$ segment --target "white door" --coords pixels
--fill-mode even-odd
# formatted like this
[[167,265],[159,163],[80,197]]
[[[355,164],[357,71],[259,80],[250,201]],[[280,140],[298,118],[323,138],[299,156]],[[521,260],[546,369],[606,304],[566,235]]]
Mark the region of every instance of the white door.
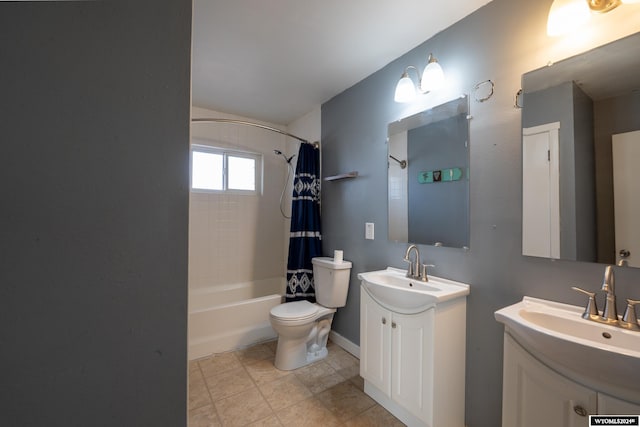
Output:
[[361,288],[361,309],[360,320],[361,344],[360,375],[365,379],[378,388],[383,391],[389,396],[391,395],[390,372],[391,367],[390,356],[391,336],[390,338],[391,313],[381,307],[369,296],[365,290]]
[[615,237],[616,255],[619,259],[621,251],[628,251],[630,255],[626,259],[629,266],[640,268],[640,180],[637,173],[637,169],[640,162],[640,131],[612,135],[614,194],[615,224]]
[[523,255],[551,258],[560,258],[560,212],[559,189],[559,133],[560,123],[556,122],[539,126],[523,129],[523,200],[522,247]]

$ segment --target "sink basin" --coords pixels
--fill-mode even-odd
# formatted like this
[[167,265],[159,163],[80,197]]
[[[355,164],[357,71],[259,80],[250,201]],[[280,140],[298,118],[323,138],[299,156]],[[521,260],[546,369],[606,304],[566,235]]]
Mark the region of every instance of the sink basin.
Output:
[[633,401],[640,401],[640,385],[637,380],[640,369],[640,332],[631,331],[609,325],[594,322],[581,318],[584,308],[525,296],[521,302],[504,308],[495,312],[495,318],[505,325],[505,331],[530,353],[544,363],[568,377],[587,385]]
[[415,314],[429,309],[441,302],[467,295],[469,291],[469,285],[433,276],[429,276],[428,282],[407,278],[404,270],[388,267],[387,269],[362,273],[357,274],[363,289],[377,302],[384,307],[394,312],[404,314]]

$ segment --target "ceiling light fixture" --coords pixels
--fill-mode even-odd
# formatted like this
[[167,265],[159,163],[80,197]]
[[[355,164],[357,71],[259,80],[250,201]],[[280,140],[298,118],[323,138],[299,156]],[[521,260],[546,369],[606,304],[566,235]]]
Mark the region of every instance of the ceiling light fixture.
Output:
[[604,14],[609,12],[617,7],[621,4],[640,3],[640,0],[554,0],[549,11],[547,26],[547,34],[550,36],[557,36],[569,33],[580,27],[589,21],[592,12],[600,13]]
[[[423,94],[436,90],[441,87],[444,81],[444,73],[436,58],[431,54],[429,54],[427,65],[421,77],[417,67],[411,65],[406,67],[401,76],[396,86],[394,100],[399,103],[407,103],[414,100],[418,93]],[[409,76],[409,70],[414,70],[418,76],[418,90]]]

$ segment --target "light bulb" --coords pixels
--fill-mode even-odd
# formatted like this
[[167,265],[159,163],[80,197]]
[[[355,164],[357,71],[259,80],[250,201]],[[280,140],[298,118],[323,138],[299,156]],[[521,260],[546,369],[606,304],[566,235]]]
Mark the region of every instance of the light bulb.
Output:
[[590,19],[590,10],[587,1],[583,0],[554,0],[549,11],[547,26],[547,34],[550,36],[558,36],[569,33],[583,25]]
[[436,59],[430,54],[429,58],[429,62],[426,67],[422,75],[421,86],[422,92],[429,92],[440,88],[444,81],[444,74],[442,68],[438,63]]
[[414,100],[416,96],[416,90],[413,81],[409,78],[407,73],[405,71],[396,85],[394,100],[399,103],[405,103],[410,102]]

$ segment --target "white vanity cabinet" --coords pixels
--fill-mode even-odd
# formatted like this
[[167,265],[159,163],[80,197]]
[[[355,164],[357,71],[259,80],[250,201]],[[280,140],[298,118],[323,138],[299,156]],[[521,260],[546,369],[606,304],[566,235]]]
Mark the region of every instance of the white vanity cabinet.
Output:
[[401,314],[384,307],[371,297],[363,287],[361,293],[360,338],[360,372],[365,381],[365,391],[399,419],[410,426],[451,427],[464,427],[466,298],[459,298],[438,304],[424,311],[413,314]]
[[504,338],[503,393],[502,427],[518,427],[585,427],[588,423],[588,415],[619,415],[640,414],[640,406],[599,392],[571,380],[543,364],[518,344],[509,334],[505,333]]
[[607,415],[640,415],[640,405],[625,401],[603,393],[598,393],[598,398],[597,402],[598,410],[598,414]]

